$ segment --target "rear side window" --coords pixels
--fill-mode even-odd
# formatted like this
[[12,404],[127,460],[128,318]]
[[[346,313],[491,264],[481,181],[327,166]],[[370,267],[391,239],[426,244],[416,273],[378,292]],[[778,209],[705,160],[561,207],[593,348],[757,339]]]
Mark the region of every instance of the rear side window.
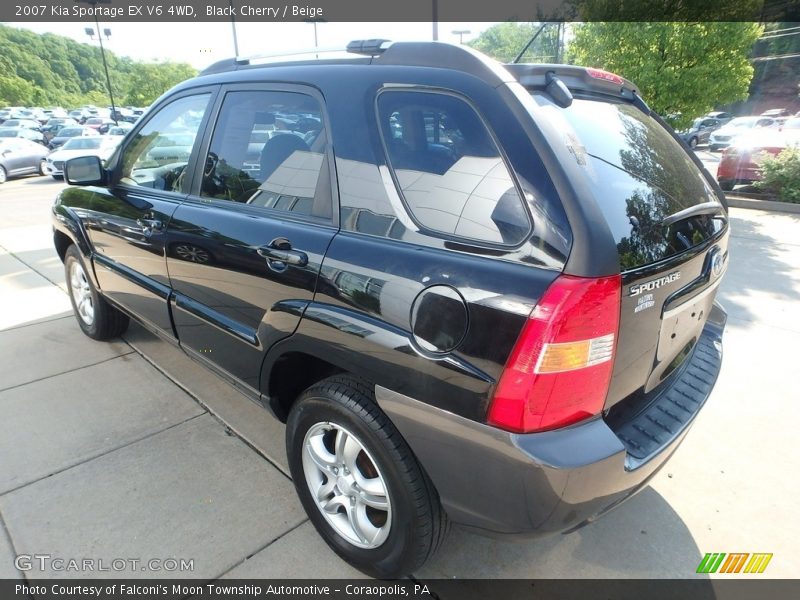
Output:
[[[466,101],[450,94],[416,91],[385,91],[378,96],[378,113],[384,144],[393,176],[408,210],[422,228],[456,237],[502,245],[516,245],[525,240],[530,231],[530,220],[508,168],[494,140],[478,114]],[[382,224],[373,225],[382,232]]]
[[604,99],[576,98],[568,109],[557,106],[544,94],[534,93],[533,97],[544,110],[546,117],[554,123],[561,139],[553,142],[565,145],[591,182],[594,195],[616,241],[622,270],[629,270],[667,258],[699,244],[712,237],[724,227],[725,221],[721,205],[719,214],[700,215],[678,221],[667,227],[661,225],[666,218],[684,209],[700,204],[719,201],[706,179],[685,151],[659,123],[631,104]]

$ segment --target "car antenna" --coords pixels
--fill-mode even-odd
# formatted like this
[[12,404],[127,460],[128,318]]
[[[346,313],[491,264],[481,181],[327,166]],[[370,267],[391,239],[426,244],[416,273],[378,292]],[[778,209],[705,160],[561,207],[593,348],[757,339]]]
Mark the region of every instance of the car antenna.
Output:
[[512,62],[512,64],[516,64],[520,61],[523,56],[527,51],[543,30],[548,23],[542,23],[542,24],[527,43],[521,51]]

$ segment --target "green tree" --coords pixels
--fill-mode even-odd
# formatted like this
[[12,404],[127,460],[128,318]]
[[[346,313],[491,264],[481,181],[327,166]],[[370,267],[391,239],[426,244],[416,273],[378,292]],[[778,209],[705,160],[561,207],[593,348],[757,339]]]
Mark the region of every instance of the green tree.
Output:
[[0,75],[0,106],[4,106],[8,105],[15,106],[22,106],[27,104],[29,99],[33,97],[35,93],[35,87],[27,81],[15,75]]
[[[80,43],[65,37],[52,34],[41,35],[22,29],[0,25],[0,105],[59,105],[71,107],[86,104],[105,106],[109,104],[108,90],[99,47],[91,44]],[[191,66],[181,63],[140,63],[125,57],[118,57],[112,52],[106,51],[112,88],[117,104],[148,105],[157,97],[178,82],[194,76],[196,72]]]
[[693,118],[718,106],[746,98],[754,69],[748,59],[752,47],[762,32],[762,27],[756,23],[728,22],[595,22],[574,26],[574,37],[568,47],[569,60],[574,63],[601,68],[617,73],[632,81],[638,86],[645,101],[657,112],[663,115],[680,113],[674,124],[679,127],[688,124]]
[[137,106],[146,106],[150,104],[162,94],[175,85],[195,75],[196,71],[190,65],[173,63],[161,64],[133,63],[129,78],[128,92],[125,96],[125,103]]
[[[492,26],[482,32],[478,37],[467,44],[471,47],[484,53],[501,62],[507,63],[513,60],[531,39],[542,23],[524,23],[504,22]],[[550,22],[541,32],[522,58],[522,62],[556,62],[558,53],[558,25]]]

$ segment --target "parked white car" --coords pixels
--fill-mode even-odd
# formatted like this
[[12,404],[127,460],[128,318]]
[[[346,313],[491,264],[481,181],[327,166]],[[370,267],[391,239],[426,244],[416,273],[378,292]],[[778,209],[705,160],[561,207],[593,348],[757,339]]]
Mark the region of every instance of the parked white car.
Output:
[[717,151],[728,147],[733,144],[737,136],[750,133],[753,129],[771,127],[775,125],[775,121],[772,117],[756,116],[736,117],[724,126],[711,133],[708,143],[710,151]]
[[121,136],[98,136],[94,137],[75,137],[70,139],[58,149],[53,151],[47,157],[46,172],[56,179],[61,179],[64,175],[64,163],[71,158],[94,155],[104,160],[108,158],[116,148],[122,138]]

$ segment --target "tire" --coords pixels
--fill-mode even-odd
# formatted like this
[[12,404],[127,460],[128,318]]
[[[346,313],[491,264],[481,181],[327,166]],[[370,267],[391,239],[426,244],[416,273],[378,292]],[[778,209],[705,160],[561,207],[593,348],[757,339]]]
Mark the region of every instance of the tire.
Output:
[[111,339],[119,336],[126,330],[129,324],[129,317],[110,304],[100,295],[89,277],[80,252],[75,245],[70,245],[66,252],[64,264],[68,291],[75,316],[82,331],[90,338],[101,341]]
[[[433,485],[396,428],[375,403],[372,389],[366,383],[349,376],[337,375],[314,384],[302,393],[291,409],[287,422],[286,444],[292,478],[303,507],[320,535],[339,556],[364,573],[377,578],[394,578],[409,574],[423,565],[439,548],[448,530],[448,521]],[[340,453],[336,453],[337,442],[342,444]],[[324,512],[323,503],[330,509]]]
[[47,174],[46,165],[47,161],[44,159],[42,159],[39,164],[39,175],[43,176]]
[[732,191],[735,185],[735,181],[730,179],[719,179],[718,183],[720,187],[723,191]]
[[698,138],[696,137],[691,137],[688,143],[689,147],[693,149],[697,148],[698,142]]
[[7,173],[6,169],[2,166],[0,166],[0,184],[4,184],[7,180]]

